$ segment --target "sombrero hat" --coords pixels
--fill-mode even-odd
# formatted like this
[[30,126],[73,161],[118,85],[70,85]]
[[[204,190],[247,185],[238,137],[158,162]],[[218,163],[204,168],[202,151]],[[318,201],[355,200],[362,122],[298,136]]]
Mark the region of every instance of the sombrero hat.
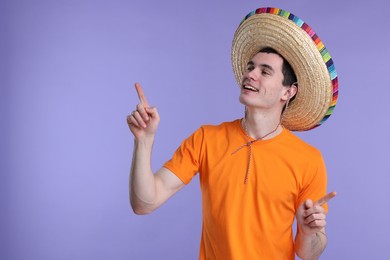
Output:
[[246,15],[234,34],[231,57],[233,68],[236,79],[240,86],[242,83],[242,77],[246,71],[248,61],[264,47],[270,47],[274,49],[279,53],[289,62],[297,77],[298,83],[298,92],[294,100],[291,101],[288,108],[283,117],[282,122],[283,126],[293,131],[304,131],[312,129],[320,125],[326,121],[332,113],[337,101],[338,95],[338,80],[336,71],[331,56],[318,36],[306,23],[296,16],[284,10],[277,8],[260,8]]

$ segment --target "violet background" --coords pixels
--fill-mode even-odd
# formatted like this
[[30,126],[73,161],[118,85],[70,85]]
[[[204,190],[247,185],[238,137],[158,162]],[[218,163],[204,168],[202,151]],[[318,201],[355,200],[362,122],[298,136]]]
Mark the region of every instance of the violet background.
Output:
[[153,156],[153,167],[156,171],[172,154],[182,140],[203,124],[215,124],[241,117],[243,109],[238,100],[238,92],[230,62],[230,51],[233,34],[242,18],[250,11],[262,6],[276,6],[294,13],[309,24],[324,42],[334,59],[339,78],[340,92],[338,104],[332,117],[322,127],[297,135],[322,150],[328,168],[329,190],[338,190],[338,196],[330,202],[327,229],[329,244],[321,259],[390,259],[389,161],[389,49],[389,2],[384,0],[358,1],[290,1],[239,1],[119,0],[68,0],[0,0],[0,116],[1,120],[0,145],[0,259],[137,259],[197,259],[201,227],[201,207],[198,177],[153,214],[146,216],[137,216],[132,213],[128,200],[128,178],[132,154],[133,139],[124,120],[138,102],[133,83],[141,82],[149,102],[158,107],[162,120],[157,134]]

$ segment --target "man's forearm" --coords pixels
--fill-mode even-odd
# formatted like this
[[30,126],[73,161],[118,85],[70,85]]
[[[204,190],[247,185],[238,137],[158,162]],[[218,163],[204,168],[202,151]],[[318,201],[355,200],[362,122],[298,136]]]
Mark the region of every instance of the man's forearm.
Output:
[[133,211],[137,214],[147,214],[154,210],[154,206],[156,198],[156,188],[154,175],[151,168],[151,157],[153,142],[153,138],[146,139],[140,140],[134,140],[134,147],[132,163],[130,175],[130,200]]
[[305,235],[300,232],[298,230],[295,241],[295,249],[296,253],[301,259],[306,260],[314,260],[318,259],[320,255],[321,255],[325,248],[327,243],[327,238],[325,232],[326,231],[319,231],[312,235]]

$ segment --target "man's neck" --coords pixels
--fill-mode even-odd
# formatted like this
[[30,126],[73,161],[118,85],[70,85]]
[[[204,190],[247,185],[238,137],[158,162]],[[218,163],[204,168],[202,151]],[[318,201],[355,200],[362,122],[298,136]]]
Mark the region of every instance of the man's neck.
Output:
[[253,111],[247,110],[246,117],[243,121],[243,126],[249,136],[255,139],[263,139],[265,140],[270,139],[278,135],[282,132],[282,128],[280,124],[280,114],[272,115],[266,113],[262,113],[257,111]]

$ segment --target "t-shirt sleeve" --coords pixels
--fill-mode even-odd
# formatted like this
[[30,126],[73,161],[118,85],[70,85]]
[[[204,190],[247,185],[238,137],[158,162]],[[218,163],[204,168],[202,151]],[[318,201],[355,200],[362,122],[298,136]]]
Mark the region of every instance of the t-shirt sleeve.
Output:
[[201,163],[203,142],[204,138],[204,130],[202,126],[190,136],[182,142],[182,143],[173,155],[173,157],[163,165],[163,166],[171,171],[186,184],[188,184],[196,174],[199,170]]
[[[325,163],[321,154],[319,153],[317,160],[313,160],[311,165],[308,170],[303,180],[303,186],[298,199],[296,207],[297,209],[305,200],[310,199],[314,202],[326,195],[327,189],[327,176]],[[322,205],[326,213],[328,210],[328,204]]]

